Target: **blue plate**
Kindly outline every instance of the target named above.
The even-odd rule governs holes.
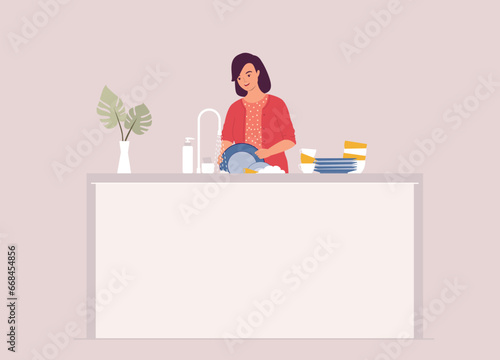
[[[315,169],[315,171],[320,173],[321,174],[326,173],[324,174],[336,173],[340,173],[338,174],[345,173],[343,174],[348,173],[356,170],[357,169],[353,169],[335,170],[323,170]]]
[[[351,169],[314,169],[314,171],[321,173],[335,172],[346,173],[354,171],[356,171],[356,169],[355,169],[349,168]]]
[[[316,158],[316,161],[345,161],[347,160],[352,161],[357,160],[354,158]]]
[[[351,163],[347,164],[315,164],[315,167],[321,168],[330,167],[334,168],[336,167],[347,168],[352,167],[356,168],[357,166],[357,164],[356,163],[350,164]]]
[[[229,167],[229,160],[238,153],[242,153],[247,154],[253,157],[253,161],[249,162],[250,158],[249,156],[241,154],[236,156],[236,158],[231,162],[233,171],[237,171],[241,168],[241,172],[243,172],[243,168],[249,166],[255,162],[264,162],[264,160],[257,157],[255,153],[258,149],[254,146],[249,144],[243,143],[239,143],[233,145],[226,149],[222,156],[222,161],[220,165],[220,170],[226,171],[231,173],[231,169]]]
[[[357,162],[356,161],[352,161],[348,160],[350,161],[331,161],[333,162],[325,161],[315,161],[315,164],[319,166],[353,166],[357,165]]]
[[[252,164],[247,168],[256,171],[258,171],[270,165],[264,162],[256,162]]]
[[[327,165],[331,164],[333,165],[338,164],[342,165],[343,164],[353,164],[358,163],[355,161],[350,160],[346,161],[316,161],[313,163],[318,164],[322,164]]]
[[[244,173],[244,169],[249,167],[251,165],[256,163],[254,157],[250,154],[246,152],[241,151],[234,154],[229,158],[228,163],[228,172],[234,174],[240,173],[238,174]]]

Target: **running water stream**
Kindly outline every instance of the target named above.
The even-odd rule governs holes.
[[[215,150],[214,163],[215,169],[214,173],[220,173],[218,161],[220,154],[221,148],[221,144],[222,140],[221,139],[221,135],[217,135]]]

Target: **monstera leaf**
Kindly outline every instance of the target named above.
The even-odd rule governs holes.
[[[126,142],[131,130],[138,135],[141,135],[149,129],[147,129],[152,123],[152,117],[149,110],[145,104],[141,104],[129,110],[124,124],[127,129],[130,129],[125,140]]]
[[[110,129],[115,127],[119,122],[119,121],[123,122],[126,117],[126,112],[125,107],[121,99],[115,94],[106,86],[105,86],[101,94],[100,100],[97,109],[97,113],[102,116],[100,120],[103,123],[105,127]]]

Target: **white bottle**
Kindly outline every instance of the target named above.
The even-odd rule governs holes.
[[[189,173],[189,174],[193,173],[193,147],[191,143],[191,142],[195,138],[187,137],[186,136],[184,145],[182,151],[182,172],[185,173]]]

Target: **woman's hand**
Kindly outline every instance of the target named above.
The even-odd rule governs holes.
[[[288,140],[283,140],[270,147],[272,148],[266,149],[260,149],[255,152],[256,155],[261,159],[263,159],[271,156],[285,151],[295,146],[295,142]]]
[[[260,149],[255,152],[255,154],[261,159],[263,159],[271,156],[274,155],[272,151],[269,149]]]

